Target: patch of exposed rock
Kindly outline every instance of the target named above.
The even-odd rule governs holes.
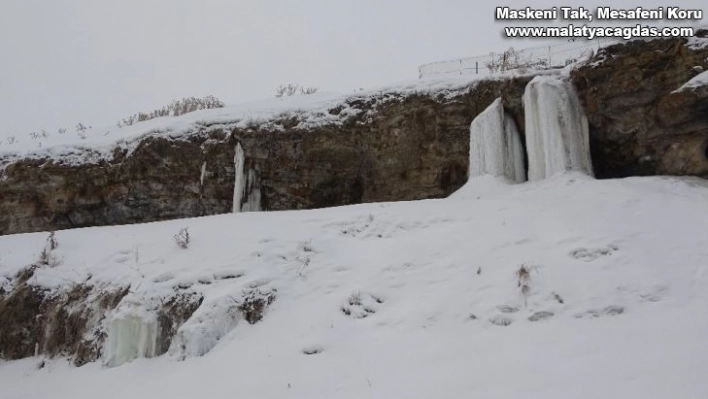
[[[686,39],[673,39],[646,41],[640,40],[608,47],[598,52],[590,62],[572,73],[572,79],[584,104],[590,127],[591,148],[595,175],[600,178],[654,175],[687,175],[708,178],[708,155],[705,148],[708,143],[708,87],[704,86],[690,89],[679,90],[687,81],[708,68],[708,46],[690,46]]]

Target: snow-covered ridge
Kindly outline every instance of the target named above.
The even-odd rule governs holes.
[[[94,163],[111,160],[116,149],[128,155],[145,139],[151,137],[165,137],[177,139],[196,134],[207,134],[212,131],[240,129],[248,130],[282,131],[286,129],[310,130],[322,126],[340,126],[347,123],[369,121],[378,107],[394,101],[401,101],[411,95],[425,95],[440,101],[447,101],[466,93],[480,80],[506,80],[514,77],[559,74],[558,70],[529,72],[525,75],[472,76],[422,79],[360,91],[353,94],[318,92],[314,94],[270,99],[193,112],[176,117],[162,117],[141,122],[128,126],[94,127],[83,132],[49,133],[44,137],[40,136],[34,139],[27,135],[23,136],[0,133],[0,172],[10,163],[22,159],[51,159],[64,164]]]
[[[0,166],[20,158],[41,159],[45,158],[62,159],[66,163],[89,162],[111,158],[115,147],[130,151],[142,140],[151,136],[176,138],[202,131],[207,132],[212,129],[257,129],[278,131],[284,129],[283,125],[287,123],[289,127],[306,130],[325,125],[341,125],[353,117],[366,119],[362,113],[373,112],[377,106],[415,94],[429,95],[438,98],[452,98],[466,91],[478,79],[474,76],[465,78],[430,79],[407,82],[396,85],[377,88],[346,95],[335,93],[319,92],[314,94],[270,99],[193,112],[176,117],[163,117],[141,122],[128,126],[93,127],[82,132],[48,133],[46,137],[40,136],[34,139],[27,135],[18,135],[4,132],[0,139]]]

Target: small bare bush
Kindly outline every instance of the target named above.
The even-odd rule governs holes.
[[[58,246],[58,242],[56,238],[56,234],[55,231],[51,231],[47,239],[47,246],[48,246],[50,251],[51,251],[55,250]]]
[[[527,305],[527,298],[530,292],[530,272],[531,268],[525,265],[521,265],[515,274],[517,281],[517,286],[520,290],[523,297],[524,297],[525,305]]]
[[[309,87],[301,86],[297,84],[290,83],[286,85],[281,85],[276,88],[275,98],[281,98],[285,96],[289,97],[299,93],[303,95],[308,95],[316,93],[319,89],[315,87]]]
[[[177,245],[179,247],[183,249],[187,249],[189,245],[190,241],[190,237],[187,226],[184,228],[180,229],[178,233],[174,235],[173,239]]]
[[[306,95],[308,95],[316,93],[318,90],[318,88],[314,87],[301,87],[300,90],[301,94]]]
[[[53,251],[58,247],[58,242],[55,235],[55,231],[51,231],[47,239],[46,243],[44,247],[40,253],[37,263],[39,265],[52,267],[56,267],[61,263],[54,253]]]
[[[500,54],[490,53],[492,60],[486,62],[485,65],[489,70],[491,74],[519,69],[525,72],[530,69],[533,70],[543,70],[549,68],[548,60],[540,58],[538,59],[533,59],[529,56],[526,60],[522,56],[522,52],[511,47]]]
[[[166,116],[178,116],[199,110],[208,109],[220,108],[224,107],[225,103],[213,96],[209,95],[201,98],[195,97],[186,97],[179,100],[175,100],[159,109],[156,109],[150,112],[139,112],[126,118],[122,119],[116,124],[119,128],[123,126],[129,126],[139,122]]]

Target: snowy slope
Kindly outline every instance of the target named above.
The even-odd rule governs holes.
[[[57,232],[59,266],[37,270],[33,284],[56,287],[84,281],[90,272],[93,283],[115,286],[131,283],[131,294],[124,299],[148,303],[153,296],[180,286],[205,294],[204,305],[214,304],[249,285],[277,291],[278,297],[259,324],[237,323],[207,354],[179,361],[176,355],[137,360],[111,369],[97,362],[78,368],[61,359],[49,360],[39,369],[40,358],[0,362],[0,397],[18,399],[46,397],[63,398],[369,398],[705,398],[708,318],[708,247],[705,243],[708,220],[708,189],[704,180],[655,177],[597,181],[583,175],[565,174],[544,180],[509,186],[487,177],[476,178],[448,199],[412,202],[369,204],[310,211],[234,214],[138,225],[79,229]],[[0,276],[9,276],[36,260],[48,234],[39,233],[0,237]],[[178,249],[171,237],[187,225],[192,239],[188,249]],[[528,291],[523,295],[517,273],[522,264],[529,270]]]

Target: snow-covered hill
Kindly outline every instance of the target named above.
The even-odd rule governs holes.
[[[236,214],[127,226],[88,228],[57,232],[51,265],[38,268],[28,283],[54,290],[65,290],[87,281],[106,290],[132,287],[106,323],[110,339],[110,320],[119,320],[121,311],[149,321],[157,297],[169,292],[203,294],[201,306],[179,331],[184,342],[208,349],[204,355],[171,347],[168,355],[107,367],[109,347],[102,360],[76,368],[66,360],[39,357],[0,362],[0,397],[18,399],[46,397],[60,398],[367,398],[704,398],[708,388],[704,363],[708,356],[708,251],[705,228],[708,224],[708,188],[704,180],[654,177],[596,181],[584,175],[568,174],[512,186],[486,177],[475,178],[448,199],[359,205],[319,210]],[[38,259],[47,239],[47,233],[0,236],[0,278],[8,278]],[[240,295],[252,289],[276,295],[261,321],[251,325],[230,311]],[[183,227],[188,227],[191,239],[187,249],[179,248],[172,237]]]

